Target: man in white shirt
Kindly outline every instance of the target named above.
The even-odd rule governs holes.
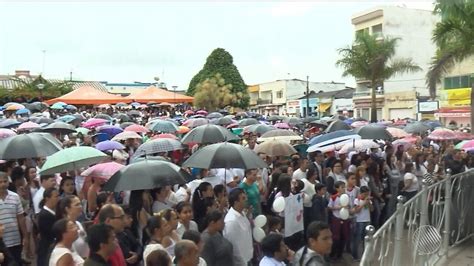
[[[33,198],[33,205],[35,214],[39,213],[41,209],[39,206],[39,204],[43,198],[43,194],[45,190],[46,189],[55,187],[57,185],[56,181],[56,177],[53,175],[41,175],[40,178],[41,185],[40,189],[36,192]]]
[[[253,248],[252,229],[249,221],[244,212],[243,212],[247,201],[247,197],[244,191],[240,188],[235,188],[229,193],[228,200],[231,207],[226,215],[224,220],[225,224],[223,236],[233,244],[234,266],[247,266],[253,256]]]
[[[308,160],[307,158],[302,158],[300,164],[299,168],[295,171],[294,172],[292,178],[293,176],[293,179],[301,180],[305,178],[306,178],[307,174],[306,175],[307,171],[309,165]]]

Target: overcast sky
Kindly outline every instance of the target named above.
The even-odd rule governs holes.
[[[311,81],[325,81],[346,82],[348,86],[354,84],[353,78],[341,78],[342,71],[334,66],[338,56],[336,49],[350,44],[353,38],[352,14],[380,5],[404,5],[411,8],[432,9],[430,0],[420,0],[412,2],[400,2],[377,1],[286,2],[269,1],[252,3],[246,2],[149,2],[133,3],[104,1],[100,2],[40,3],[13,2],[0,2],[0,74],[11,74],[18,69],[30,70],[34,74],[42,72],[46,78],[67,79],[72,70],[74,79],[116,82],[153,82],[153,78],[157,76],[169,86],[177,85],[179,90],[186,89],[192,77],[202,68],[206,58],[214,48],[221,47],[230,52],[246,84],[254,84],[289,78],[305,79],[308,74]]]

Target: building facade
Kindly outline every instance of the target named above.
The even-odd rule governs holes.
[[[422,68],[422,71],[395,76],[385,81],[382,87],[376,89],[376,97],[377,115],[378,119],[417,118],[417,98],[430,95],[426,85],[426,72],[428,71],[432,57],[435,53],[436,47],[432,40],[432,32],[439,18],[430,11],[426,10],[409,9],[402,7],[388,6],[386,7],[378,7],[356,14],[352,18],[352,23],[356,33],[363,31],[376,36],[382,41],[384,37],[400,38],[397,44],[395,58],[411,58],[413,62]],[[358,85],[354,94],[354,102],[355,116],[370,119],[371,97],[369,85],[367,81],[356,81]]]
[[[346,87],[340,90],[330,91],[322,92],[324,91],[316,92],[312,91],[309,95],[309,97],[304,96],[300,98],[300,102],[301,110],[305,111],[306,107],[307,98],[309,98],[310,109],[310,113],[311,115],[319,118],[327,116],[331,116],[335,114],[342,114],[351,117],[353,116],[353,96],[355,89],[350,87]],[[304,117],[306,113],[302,112],[302,113],[296,115]]]

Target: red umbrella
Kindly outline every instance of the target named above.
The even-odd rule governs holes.
[[[165,134],[161,134],[153,136],[152,139],[167,138],[174,139],[178,139],[175,135],[171,134],[163,133]]]
[[[469,140],[474,139],[474,135],[471,134],[466,132],[459,131],[455,131],[454,133],[456,137],[456,139],[461,140]]]
[[[149,132],[149,129],[141,125],[135,124],[133,125],[131,125],[125,128],[124,131],[132,131],[138,133],[145,133]]]
[[[452,130],[444,128],[438,128],[440,129],[435,129],[432,133],[428,135],[428,138],[434,140],[451,140],[456,139],[456,135],[455,134]]]

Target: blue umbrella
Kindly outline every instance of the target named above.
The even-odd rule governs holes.
[[[333,132],[317,136],[311,139],[310,140],[308,144],[309,144],[308,152],[310,152],[314,151],[319,147],[321,147],[334,144],[351,139],[361,139],[361,136],[356,133],[352,131],[346,130],[341,130]]]
[[[105,141],[110,139],[110,136],[108,134],[104,133],[98,133],[94,135],[93,134],[92,138],[98,140],[95,142],[100,142]]]
[[[22,122],[19,121],[15,119],[6,119],[0,122],[0,128],[8,128],[16,126],[22,123]]]
[[[77,107],[73,105],[67,105],[66,104],[65,109],[70,110],[77,110]]]
[[[58,109],[56,110],[64,109],[64,108],[66,105],[60,102],[54,104],[49,108],[54,109]]]
[[[119,127],[110,125],[105,125],[98,128],[98,130],[99,133],[104,133],[109,135],[110,137],[111,138],[120,133],[123,132],[123,129]]]
[[[72,115],[64,115],[66,116],[59,117],[57,120],[67,123],[69,123],[77,119],[78,118]]]
[[[23,108],[25,109],[20,109],[15,112],[18,116],[19,115],[30,114],[30,113],[29,109]]]
[[[100,142],[95,145],[95,148],[101,151],[120,150],[126,149],[125,148],[125,146],[120,143],[116,141],[109,140],[105,140]]]
[[[174,133],[178,131],[178,126],[175,124],[169,121],[162,120],[158,120],[155,122],[151,122],[153,123],[149,125],[149,129],[152,131],[156,132],[169,133]]]

